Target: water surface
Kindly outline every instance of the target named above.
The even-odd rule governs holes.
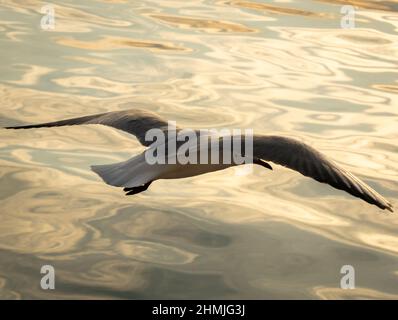
[[[40,28],[42,1],[2,0],[0,6],[0,126],[48,121],[81,115],[139,107],[157,112],[164,117],[191,128],[253,128],[256,133],[271,133],[297,137],[319,149],[371,185],[398,207],[398,71],[398,1],[253,1],[249,0],[191,1],[54,1],[55,29],[47,31]],[[89,169],[90,165],[122,161],[144,149],[132,136],[99,125],[21,131],[0,131],[0,299],[113,298],[192,298],[255,299],[304,298],[315,299],[398,298],[398,220],[396,216],[277,165],[272,172],[256,166],[252,174],[240,175],[233,169],[175,181],[157,181],[145,193],[127,198],[120,189],[107,186]],[[47,264],[54,266],[56,273],[56,290],[45,291],[40,288],[40,267]],[[356,290],[341,290],[340,267],[351,264],[356,270]],[[356,6],[356,29],[342,29],[340,9],[344,3]]]

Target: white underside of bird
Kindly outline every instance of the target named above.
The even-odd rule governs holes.
[[[229,164],[225,164],[220,161],[216,163],[211,163],[211,157],[207,158],[207,163],[187,163],[183,164],[177,161],[181,152],[179,149],[172,153],[158,154],[159,158],[172,159],[176,159],[175,163],[171,163],[159,164],[160,163],[149,164],[146,158],[146,153],[151,149],[151,145],[149,149],[134,157],[126,161],[114,164],[106,165],[95,165],[91,166],[92,170],[96,173],[108,184],[113,186],[130,188],[140,186],[152,181],[162,179],[176,179],[190,177],[203,174],[221,170],[238,165],[232,162]],[[198,146],[196,142],[192,142],[190,146],[188,141],[188,146],[191,152],[195,153],[194,158],[199,160],[201,152],[206,151],[210,156],[214,151],[219,153],[219,159],[223,159],[223,149],[220,149],[219,144],[214,142],[203,146]],[[174,141],[167,140],[165,144],[171,143]]]

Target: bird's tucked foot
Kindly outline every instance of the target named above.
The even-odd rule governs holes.
[[[273,170],[273,169],[270,164],[261,159],[257,158],[254,158],[253,161],[253,163],[264,167],[268,169]]]
[[[132,195],[140,193],[147,190],[150,185],[153,182],[151,181],[141,186],[135,187],[126,187],[122,190],[126,192],[126,196],[128,195]]]

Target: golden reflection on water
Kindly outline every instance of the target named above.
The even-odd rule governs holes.
[[[135,139],[126,134],[100,125],[19,131],[0,130],[0,298],[281,298],[396,299],[398,294],[397,219],[365,203],[276,165],[273,172],[254,167],[252,174],[241,174],[234,169],[176,181],[156,181],[146,193],[126,198],[121,190],[106,185],[89,169],[90,165],[121,161],[144,150]],[[392,18],[397,1],[343,1],[358,7],[356,29],[340,30],[340,1],[292,2],[275,5],[252,1],[184,2],[177,1],[155,2],[100,1],[90,6],[73,2],[55,6],[57,28],[49,33],[40,29],[40,4],[35,1],[8,1],[1,2],[0,21],[2,48],[0,55],[0,125],[41,122],[82,115],[137,107],[150,110],[189,128],[252,128],[258,133],[275,133],[302,139],[325,153],[363,179],[398,207],[397,104],[397,20]],[[55,265],[57,277],[56,291],[50,293],[39,289],[40,267],[45,264]],[[339,290],[341,265],[355,265],[357,290]]]
[[[182,51],[187,49],[185,49],[177,46],[173,46],[172,44],[149,42],[151,41],[143,41],[125,38],[106,37],[95,41],[81,41],[69,38],[60,38],[57,42],[62,45],[89,50],[114,50],[116,49],[133,47],[138,48],[146,48],[152,50],[171,50]]]
[[[237,32],[241,33],[250,32],[255,32],[255,30],[246,27],[242,25],[226,22],[214,20],[207,20],[194,18],[190,18],[175,16],[158,15],[152,14],[151,17],[183,28],[190,28],[218,32]]]
[[[364,288],[356,288],[357,294],[356,299],[368,299],[375,300],[373,299],[392,300],[398,300],[398,295],[394,294],[389,294],[385,293],[375,290]],[[335,300],[344,299],[348,299],[352,298],[347,289],[346,291],[345,291],[334,288],[314,288],[315,294],[322,299],[331,299]]]
[[[381,10],[390,12],[394,12],[394,10],[396,10],[398,5],[398,1],[394,0],[386,0],[388,1],[382,0],[369,1],[365,0],[316,0],[316,1],[329,3],[330,4],[351,5],[362,9],[377,10]]]
[[[238,7],[263,11],[267,13],[272,13],[290,15],[297,15],[309,17],[318,17],[320,18],[328,16],[326,13],[321,13],[289,7],[285,7],[256,2],[252,1],[247,1],[234,0],[225,2],[226,5],[236,6]]]

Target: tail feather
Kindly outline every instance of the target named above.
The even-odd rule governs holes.
[[[92,165],[91,167],[92,171],[93,171],[102,178],[104,182],[110,185],[120,187],[124,185],[120,181],[123,176],[121,172],[124,163],[115,163],[117,164],[101,165]]]
[[[135,187],[140,186],[154,180],[158,177],[160,168],[155,165],[150,165],[146,163],[143,155],[141,154],[123,162],[105,165],[95,165],[91,166],[91,169],[102,178],[104,182],[110,185],[118,187]]]

